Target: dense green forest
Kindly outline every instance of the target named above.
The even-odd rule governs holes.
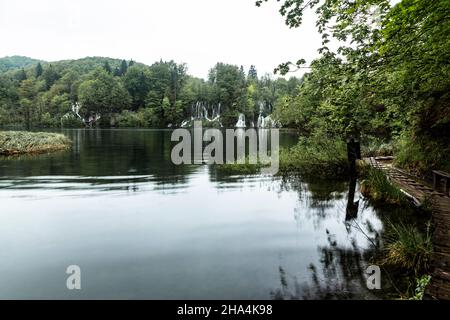
[[[48,63],[23,57],[7,57],[0,60],[3,71],[0,76],[0,125],[4,127],[11,126],[21,126],[27,128],[58,127],[62,125],[66,127],[75,127],[83,125],[81,118],[97,115],[102,116],[96,125],[101,126],[136,127],[156,127],[179,126],[185,121],[194,118],[213,120],[220,112],[220,123],[225,126],[234,126],[240,113],[246,116],[248,126],[256,122],[260,114],[268,116],[279,101],[295,96],[300,80],[293,77],[288,80],[284,78],[274,79],[267,75],[258,77],[255,65],[247,71],[242,67],[219,63],[211,69],[207,80],[196,78],[189,75],[185,64],[160,61],[149,66],[131,61],[97,57]],[[80,107],[77,114],[71,109],[77,102]]]
[[[289,27],[295,28],[301,26],[304,15],[316,12],[318,29],[322,36],[321,56],[307,66],[302,58],[297,63],[284,62],[276,69],[283,74],[306,67],[309,71],[302,80],[298,96],[289,97],[276,107],[274,114],[286,126],[298,128],[306,135],[347,138],[353,136],[371,138],[388,143],[396,152],[397,164],[413,169],[420,173],[426,172],[431,168],[444,168],[450,170],[450,62],[450,0],[404,0],[394,5],[388,0],[326,0],[322,1],[284,0],[280,12]],[[270,0],[257,1],[258,7]],[[338,43],[337,49],[332,49]]]

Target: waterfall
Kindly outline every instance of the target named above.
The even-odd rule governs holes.
[[[245,128],[246,126],[245,119],[245,115],[241,113],[240,115],[239,113],[239,118],[237,123],[236,123],[235,127],[240,128]]]
[[[186,119],[181,123],[181,127],[188,127],[192,125],[193,121],[198,120],[204,121],[212,123],[213,122],[218,123],[222,128],[222,125],[220,121],[221,105],[220,103],[216,104],[209,104],[205,102],[201,101],[197,101],[191,105],[191,114],[190,118]]]
[[[261,115],[263,114],[260,114],[257,121],[257,127],[260,128],[264,127],[265,125],[265,118]]]

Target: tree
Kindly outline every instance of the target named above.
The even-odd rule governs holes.
[[[131,99],[129,94],[120,81],[102,69],[98,69],[89,75],[89,79],[81,83],[78,90],[78,98],[84,109],[89,113],[96,113],[110,116],[112,113],[119,112],[128,108],[131,106]]]
[[[42,75],[43,71],[43,70],[42,66],[40,62],[38,62],[37,66],[36,64],[35,74],[36,78],[40,77]]]
[[[23,117],[25,125],[27,130],[30,130],[32,125],[33,108],[36,95],[36,82],[32,79],[26,79],[21,82],[18,92],[20,101],[21,113]]]
[[[23,81],[27,79],[27,76],[25,70],[23,68],[16,74],[16,78],[19,82]]]
[[[128,69],[128,66],[126,61],[124,60],[122,60],[119,70],[119,72],[120,76],[121,76],[125,75]]]
[[[103,66],[104,70],[108,73],[111,73],[112,71],[112,70],[108,61],[105,61],[104,65]]]
[[[123,82],[125,87],[128,91],[131,96],[132,100],[132,110],[137,110],[140,108],[145,106],[145,102],[148,94],[150,90],[151,82],[151,73],[147,67],[141,67],[136,65],[132,65],[128,70],[124,77]]]
[[[256,68],[254,65],[251,65],[249,70],[248,73],[248,77],[247,77],[249,81],[256,81],[258,80],[258,76]]]
[[[50,88],[60,77],[59,73],[57,72],[53,66],[53,65],[50,64],[49,67],[44,70],[42,76],[45,82],[45,86],[46,90],[49,90]]]
[[[318,18],[316,24],[322,37],[321,57],[311,63],[311,75],[308,79],[311,91],[321,91],[316,115],[320,115],[322,125],[326,130],[338,132],[340,136],[366,134],[389,139],[401,137],[402,144],[397,163],[412,166],[420,171],[425,168],[442,167],[450,168],[448,160],[450,129],[450,95],[448,91],[450,84],[450,36],[449,1],[403,0],[391,6],[391,0],[369,0],[365,1],[341,0],[308,1],[300,0],[283,0],[280,11],[289,27],[298,27],[302,22],[304,13],[310,8],[315,8]],[[276,70],[286,74],[293,67],[301,67],[305,61],[301,59],[296,63],[287,62],[280,65]],[[331,37],[338,41],[339,47],[332,51],[328,46]],[[259,0],[257,6],[269,0]]]

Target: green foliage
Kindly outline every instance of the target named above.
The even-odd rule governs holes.
[[[83,107],[92,112],[108,114],[119,112],[131,104],[131,98],[121,82],[102,69],[97,69],[88,76],[88,79],[81,83],[78,90],[78,94],[79,100]]]
[[[16,69],[20,69],[29,67],[35,65],[41,61],[38,60],[21,56],[13,56],[9,57],[6,57],[0,58],[0,72],[4,72]]]
[[[369,0],[365,1],[343,0],[283,0],[279,11],[286,19],[286,24],[293,28],[300,27],[306,10],[315,9],[317,14],[317,27],[322,36],[321,57],[310,64],[310,72],[304,76],[303,83],[298,96],[292,99],[283,99],[276,108],[275,115],[284,125],[293,126],[308,135],[316,127],[341,136],[370,135],[390,141],[402,134],[407,150],[400,149],[400,163],[407,167],[416,167],[421,173],[436,167],[449,168],[449,160],[445,160],[440,150],[448,150],[450,138],[450,95],[448,90],[450,81],[450,1],[404,0],[392,6],[388,0]],[[305,60],[301,59],[297,63],[288,62],[281,64],[276,70],[286,74],[293,67],[304,67]],[[338,48],[334,50],[329,49],[330,36],[337,40]],[[259,6],[269,0],[260,0],[255,3]]]
[[[243,69],[236,66],[220,63],[212,68],[208,81],[187,75],[187,66],[173,61],[160,61],[148,66],[136,62],[99,57],[89,57],[84,59],[59,61],[51,63],[41,62],[30,65],[23,69],[15,68],[0,74],[0,125],[19,125],[23,127],[56,127],[60,125],[79,127],[78,118],[66,117],[72,110],[72,105],[77,102],[82,106],[79,113],[83,118],[95,114],[101,116],[101,120],[96,123],[106,126],[114,125],[129,126],[134,123],[140,126],[165,127],[176,127],[191,117],[191,107],[198,102],[211,106],[221,104],[221,123],[227,126],[234,127],[240,112],[245,114],[249,125],[256,122],[260,112],[265,116],[269,115],[280,98],[293,96],[299,84],[297,79],[273,79],[268,76],[257,77],[256,67],[252,66],[247,78]],[[24,91],[33,92],[24,97],[22,86],[28,88]],[[207,126],[221,126],[217,120]],[[125,110],[136,114],[121,114]],[[117,119],[121,119],[117,125]]]
[[[365,169],[364,179],[361,183],[361,191],[364,195],[369,197],[373,200],[377,202],[381,202],[386,204],[405,205],[407,204],[407,200],[405,195],[397,187],[390,183],[385,173],[381,170],[370,167]]]
[[[402,223],[394,224],[391,222],[387,228],[386,243],[387,241],[386,247],[387,253],[384,262],[386,264],[400,267],[405,269],[417,276],[430,271],[430,266],[431,256],[433,252],[432,234],[430,228],[431,224],[428,223],[426,231],[423,233],[419,231],[416,227]]]
[[[73,114],[69,114],[62,116],[60,122],[60,126],[64,128],[82,128],[84,127],[84,123],[75,115]]]
[[[435,139],[425,136],[415,136],[411,137],[411,135],[406,133],[399,139],[398,143],[395,164],[415,173],[419,175],[424,175],[430,172],[431,169],[438,169],[450,172],[450,144],[439,139]]]
[[[222,174],[233,175],[255,175],[260,173],[261,172],[262,164],[258,163],[259,164],[250,164],[249,157],[245,157],[245,163],[241,164],[237,163],[239,162],[229,164],[227,163],[220,165],[215,165],[215,167],[218,172]]]
[[[116,119],[118,128],[119,127],[126,128],[135,128],[144,127],[145,125],[142,120],[139,116],[138,113],[131,112],[127,110],[124,110]]]
[[[297,145],[289,149],[282,149],[280,155],[280,171],[286,173],[295,172],[305,176],[321,178],[341,178],[348,175],[349,170],[347,156],[346,145],[342,140],[327,136],[323,133],[316,133],[309,138],[301,137]]]
[[[393,141],[385,141],[384,139],[380,139],[372,136],[367,136],[362,138],[361,145],[362,143],[362,148],[361,152],[363,157],[368,157],[389,156],[393,156],[397,149]]]
[[[417,278],[416,282],[417,282],[415,291],[413,297],[412,297],[408,300],[423,300],[423,299],[425,292],[425,291],[431,280],[431,276],[429,275],[425,275],[418,278]]]

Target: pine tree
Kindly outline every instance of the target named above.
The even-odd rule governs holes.
[[[40,77],[42,74],[43,73],[43,69],[41,63],[39,62],[36,67],[35,72],[36,78]]]
[[[130,67],[134,65],[136,63],[131,59],[128,65],[128,67]]]
[[[112,71],[112,70],[108,62],[109,61],[105,61],[104,65],[103,66],[104,70],[110,74]]]
[[[113,75],[116,76],[121,76],[120,71],[120,70],[117,66],[114,70],[114,71]]]
[[[248,79],[251,80],[257,80],[258,78],[258,76],[256,68],[254,65],[251,65],[248,73]]]
[[[127,62],[124,60],[122,60],[119,71],[120,73],[120,75],[122,75],[126,74],[128,67]]]
[[[22,68],[20,72],[17,74],[16,79],[21,82],[22,81],[26,80],[27,78],[27,76],[25,70]]]

